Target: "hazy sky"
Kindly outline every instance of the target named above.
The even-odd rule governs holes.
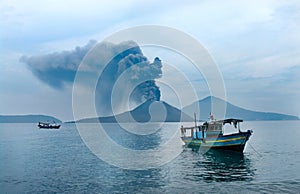
[[[228,101],[239,106],[253,110],[284,113],[300,116],[300,1],[275,0],[271,1],[178,1],[129,1],[67,0],[63,1],[49,0],[38,1],[34,0],[23,1],[19,0],[1,0],[0,6],[0,114],[49,114],[64,120],[72,120],[72,85],[68,84],[61,88],[55,88],[39,80],[28,68],[25,63],[19,62],[20,56],[36,56],[66,50],[73,50],[78,46],[82,47],[87,44],[89,40],[93,39],[99,42],[112,33],[130,27],[147,24],[164,25],[183,31],[197,39],[207,49],[218,65],[224,77]],[[172,101],[172,96],[162,90],[162,99]],[[210,93],[204,89],[199,91],[199,96],[205,97]],[[147,50],[143,53],[152,61],[154,56],[147,56]],[[194,80],[200,84],[206,84],[201,80]]]

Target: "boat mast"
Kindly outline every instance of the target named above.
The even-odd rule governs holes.
[[[194,111],[194,116],[195,128],[197,128],[197,124],[196,113]]]

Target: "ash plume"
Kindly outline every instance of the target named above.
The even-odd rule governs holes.
[[[159,88],[154,81],[162,76],[162,65],[161,61],[158,57],[154,59],[154,62],[152,63],[144,56],[139,46],[135,42],[131,41],[126,41],[128,42],[123,42],[117,45],[108,44],[115,49],[114,50],[119,51],[125,48],[125,51],[121,52],[114,56],[110,62],[108,63],[99,80],[96,91],[96,105],[98,114],[103,115],[109,115],[112,113],[110,101],[111,96],[113,87],[119,77],[129,68],[131,69],[130,74],[126,83],[123,83],[126,89],[125,85],[129,85],[131,84],[138,83],[147,76],[148,80],[141,83],[133,90],[130,97],[130,101],[134,102],[136,105],[149,100],[159,101],[161,93]],[[122,109],[124,104],[122,97],[122,91],[118,91],[120,98],[120,104],[119,108]],[[105,47],[108,48],[107,44]]]
[[[148,100],[160,101],[160,90],[155,81],[162,76],[162,65],[161,61],[158,57],[151,63],[143,54],[139,46],[133,41],[125,41],[118,44],[114,44],[109,42],[104,42],[96,44],[98,42],[92,40],[82,47],[77,46],[74,50],[68,51],[57,52],[44,55],[27,57],[28,56],[21,56],[20,61],[26,64],[30,71],[40,80],[50,86],[57,89],[63,89],[65,84],[72,84],[78,67],[87,53],[91,50],[90,58],[94,66],[89,67],[93,71],[94,68],[105,67],[104,70],[99,78],[95,93],[95,102],[99,114],[104,115],[110,115],[112,112],[111,103],[110,105],[113,86],[119,77],[129,68],[131,69],[131,74],[125,85],[137,83],[145,77],[148,77],[147,81],[142,82],[136,87],[135,87],[130,96],[130,100],[136,104],[139,104]],[[98,49],[90,49],[96,46]],[[105,61],[109,61],[109,63],[105,65]]]
[[[73,82],[78,67],[84,57],[87,53],[87,52],[98,42],[94,40],[90,40],[85,46],[81,47],[77,46],[74,50],[68,51],[56,52],[44,55],[26,57],[28,56],[22,56],[19,61],[25,63],[29,69],[38,79],[52,87],[58,89],[63,88],[64,84]]]

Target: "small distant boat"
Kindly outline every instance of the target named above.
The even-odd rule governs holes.
[[[240,124],[244,120],[230,118],[232,119],[218,120],[211,120],[210,122],[206,122],[201,125],[197,125],[196,121],[194,127],[181,127],[181,138],[183,142],[184,142],[186,146],[194,148],[194,147],[211,149],[210,148],[216,149],[229,150],[240,152],[243,152],[246,143],[249,139],[252,134],[252,130],[244,131],[244,132],[240,130]],[[234,133],[228,134],[224,134],[224,125],[232,124],[234,124],[233,125],[238,131]]]
[[[39,128],[50,129],[59,129],[61,125],[57,124],[54,122],[55,123],[43,122],[39,122],[38,125]]]

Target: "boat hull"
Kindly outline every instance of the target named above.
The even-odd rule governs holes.
[[[195,147],[199,147],[208,149],[212,148],[213,149],[230,150],[239,152],[243,152],[244,148],[252,133],[249,129],[247,132],[241,132],[233,134],[227,135],[222,135],[215,137],[210,137],[205,139],[199,138],[201,139],[197,139],[189,137],[182,137],[182,139],[186,146],[194,148]]]
[[[39,128],[46,129],[59,129],[61,125],[49,126],[38,125]]]

